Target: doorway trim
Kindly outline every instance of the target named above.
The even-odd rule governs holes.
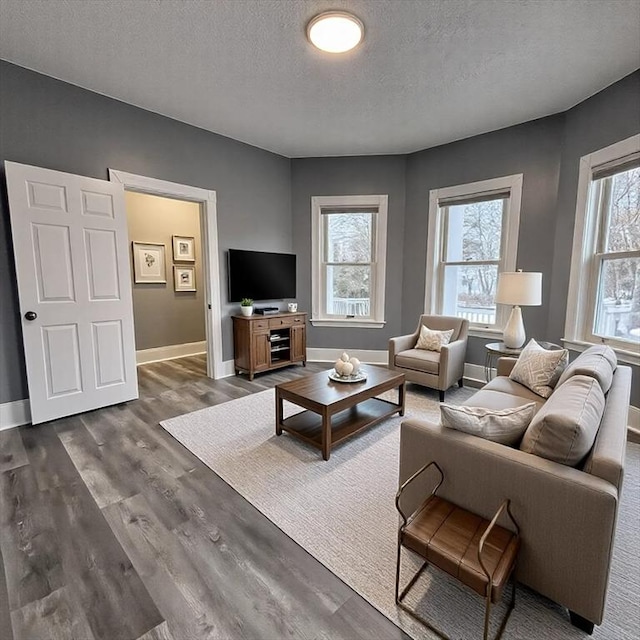
[[[201,205],[202,216],[201,220],[203,247],[203,268],[205,284],[205,321],[207,348],[207,374],[209,378],[218,379],[224,376],[222,356],[222,338],[219,259],[217,217],[217,200],[216,191],[171,182],[125,172],[109,168],[109,181],[122,184],[125,190],[195,202]]]

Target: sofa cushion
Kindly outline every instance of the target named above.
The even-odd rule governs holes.
[[[483,387],[483,390],[489,390],[501,392],[507,394],[518,396],[537,403],[543,403],[543,398],[523,385],[505,376],[498,376],[492,380]]]
[[[443,426],[451,428],[509,446],[513,446],[519,442],[537,410],[534,401],[518,407],[503,409],[488,409],[484,407],[458,406],[441,403],[441,419]]]
[[[532,398],[526,398],[522,396],[489,389],[485,387],[476,393],[466,401],[462,403],[465,406],[477,406],[495,410],[515,408],[532,402]],[[533,395],[536,399],[536,412],[546,402],[541,397]]]
[[[595,378],[576,374],[556,390],[538,412],[527,429],[520,446],[521,450],[568,466],[577,466],[589,452],[595,440],[605,407],[604,393]]]
[[[574,375],[586,375],[595,378],[600,385],[604,393],[608,392],[611,386],[613,378],[613,374],[617,366],[617,358],[615,352],[608,345],[594,345],[586,350],[577,357],[574,361],[569,364],[560,377],[556,386],[557,387],[561,385]]]
[[[445,331],[432,330],[423,325],[420,329],[420,333],[415,348],[418,349],[440,352],[443,345],[448,345],[454,332],[453,328]]]
[[[395,365],[399,367],[432,373],[437,375],[439,371],[440,361],[440,355],[438,352],[419,349],[411,349],[397,353],[395,359]]]
[[[568,360],[568,353],[567,349],[547,350],[540,346],[535,340],[531,339],[520,355],[509,376],[513,380],[525,386],[543,398],[549,398]]]

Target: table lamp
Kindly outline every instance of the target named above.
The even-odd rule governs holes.
[[[507,348],[515,349],[519,348],[524,344],[526,336],[520,306],[541,306],[542,273],[530,272],[523,272],[519,270],[515,272],[504,272],[499,274],[495,302],[499,304],[514,305],[507,323],[504,329],[503,342]]]

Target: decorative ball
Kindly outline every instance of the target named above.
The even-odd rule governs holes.
[[[348,362],[349,360],[349,355],[345,352],[343,352],[341,356],[341,360],[344,362]]]
[[[335,363],[334,367],[338,375],[343,375],[343,368],[344,364],[346,364],[342,359],[338,359]]]
[[[349,376],[352,374],[353,370],[353,365],[349,362],[344,362],[342,366],[342,375],[345,376]]]
[[[359,371],[361,363],[360,362],[358,358],[355,357],[351,357],[349,361],[353,368],[352,374],[354,374],[354,375]]]

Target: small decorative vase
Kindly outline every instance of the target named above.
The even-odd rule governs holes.
[[[241,306],[240,308],[242,316],[251,316],[253,313],[253,306]]]

